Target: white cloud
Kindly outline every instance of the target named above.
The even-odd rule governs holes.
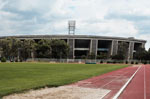
[[[20,17],[18,15],[13,13],[2,11],[0,11],[0,19],[4,20],[5,19],[13,18]]]
[[[7,3],[7,1],[1,0],[0,1],[0,11]]]
[[[77,20],[77,29],[76,29],[78,34],[82,33],[81,34],[97,35],[115,36],[126,36],[124,37],[134,36],[138,35],[138,29],[136,29],[136,26],[135,28],[134,23],[126,20],[105,20],[97,22],[92,22],[94,23],[87,21],[89,20],[85,20],[83,21],[79,20],[78,22]]]
[[[150,19],[150,1],[146,0],[42,0],[0,0],[0,35],[4,35],[35,34],[67,34],[67,21],[72,19],[77,21],[77,25],[76,34],[102,35],[113,36],[118,36],[129,37],[133,36],[138,38],[147,39],[148,39],[148,43],[150,42],[149,38],[146,36],[150,36],[149,34],[146,34],[150,29],[146,28],[150,26],[150,24],[148,20]],[[150,46],[146,44],[147,48],[150,47]]]
[[[12,1],[8,1],[10,2],[9,5],[10,6],[17,9],[17,10],[24,11],[40,10],[42,10],[48,7],[51,0],[43,0],[45,1],[39,0],[14,0]]]

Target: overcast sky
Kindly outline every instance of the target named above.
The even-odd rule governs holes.
[[[77,23],[76,28],[76,34],[89,35],[110,36],[133,37],[134,37],[138,39],[144,39],[148,41],[149,42],[145,45],[147,50],[150,46],[150,0],[0,0],[0,36],[15,35],[32,35],[39,34],[37,35],[50,34],[68,34],[67,25],[68,20],[76,20]]]

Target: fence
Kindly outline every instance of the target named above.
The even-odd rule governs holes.
[[[113,64],[118,63],[126,63],[126,64],[130,63],[133,64],[144,63],[148,64],[146,63],[150,63],[150,61],[146,61],[136,60],[113,60],[109,59],[105,60],[99,59],[55,59],[41,58],[33,58],[35,59],[30,58],[26,60],[28,61],[26,62],[33,62],[31,61],[40,62],[44,62],[59,63],[115,63]]]

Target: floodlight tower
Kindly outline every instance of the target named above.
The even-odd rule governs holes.
[[[71,20],[69,21],[68,22],[68,34],[70,35],[74,35],[75,34],[75,30],[76,26],[75,28],[76,22],[77,21]]]

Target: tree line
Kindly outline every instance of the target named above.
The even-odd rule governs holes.
[[[54,39],[42,39],[37,41],[35,40],[29,39],[25,39],[23,40],[12,37],[7,38],[1,39],[0,40],[0,57],[2,58],[6,58],[7,60],[14,61],[26,61],[26,59],[31,58],[46,58],[63,59],[68,58],[69,50],[69,46],[64,40]],[[84,55],[79,58],[84,59],[105,59],[122,60],[126,60],[128,57],[128,44],[123,42],[121,43],[119,43],[118,50],[117,54],[112,56],[109,56],[108,53],[98,53],[98,54],[96,57],[94,53],[90,53],[86,56]],[[139,47],[137,51],[134,54],[133,59],[138,60],[150,60],[150,48],[147,52],[145,49],[146,48]]]
[[[147,61],[150,61],[150,48],[147,50],[144,49],[146,48],[142,48],[140,47],[136,52],[133,58],[138,60],[145,61],[143,60]]]
[[[133,60],[146,61],[150,61],[150,49],[147,51],[144,47],[143,49],[140,45],[139,47],[136,51],[136,52],[133,53]],[[112,59],[124,60],[128,58],[128,44],[123,42],[119,44],[121,45],[118,46],[118,51],[117,55],[112,56]]]
[[[118,44],[118,50],[116,55],[111,55],[110,57],[109,53],[102,53],[104,52],[98,53],[98,54],[96,57],[94,53],[91,53],[86,56],[84,55],[80,57],[83,59],[101,59],[105,60],[109,59],[116,60],[128,60],[128,47],[129,47],[127,43],[123,42],[122,42]],[[150,61],[150,48],[148,51],[144,48],[140,47],[136,50],[137,51],[133,53],[133,60],[148,61]]]
[[[1,39],[0,42],[0,52],[1,58],[6,58],[7,60],[14,61],[24,61],[28,58],[58,58],[56,59],[63,58],[67,58],[68,56],[69,51],[69,47],[65,41],[64,40],[52,39],[53,40],[47,39],[42,39],[38,41],[35,42],[35,40],[29,39],[22,40],[12,37],[8,37],[10,38]]]
[[[104,52],[97,53],[97,55],[96,57],[94,53],[90,53],[86,56],[84,55],[80,57],[83,59],[101,59],[105,60],[109,59],[118,60],[123,60],[127,59],[128,53],[127,49],[128,51],[128,44],[124,42],[120,42],[122,43],[119,43],[118,48],[118,50],[116,55],[111,55],[110,57],[110,53]]]

